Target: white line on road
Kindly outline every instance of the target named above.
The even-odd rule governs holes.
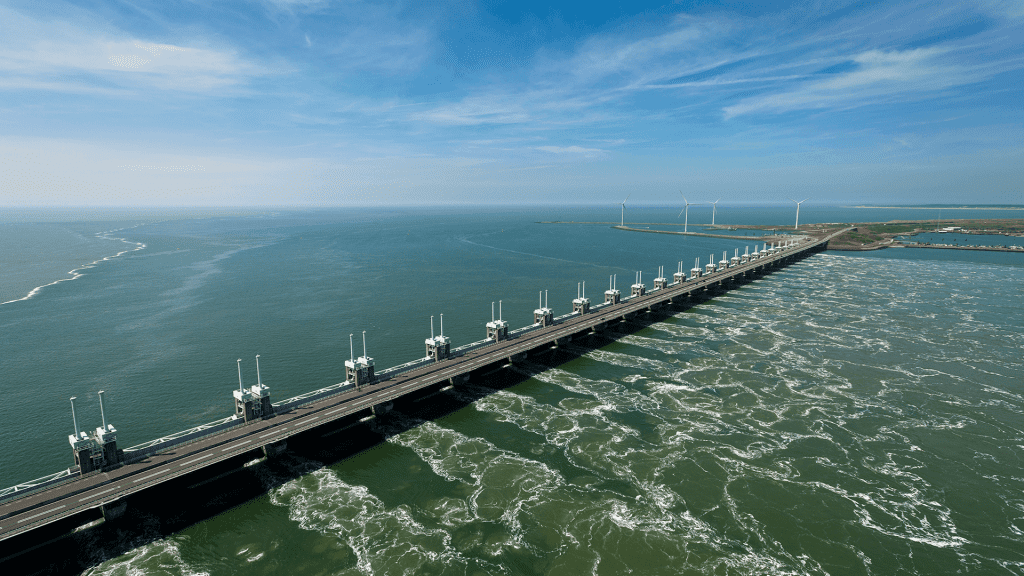
[[[18,523],[26,522],[26,521],[45,515],[66,507],[65,505],[61,505],[50,509],[25,518],[18,521]]]
[[[235,445],[224,448],[221,450],[222,452],[234,449],[244,445],[253,442],[250,440],[246,440],[248,441],[241,442]]]
[[[164,474],[164,473],[165,472],[161,471],[133,480],[133,483],[141,482],[141,481],[158,476]]]
[[[267,437],[278,433],[279,431],[280,430],[275,430],[270,432],[259,436],[258,438],[262,439]]]
[[[106,493],[111,492],[117,489],[117,487],[113,487],[115,488],[110,488],[106,490],[101,491],[79,499],[80,502],[86,500],[99,496]]]
[[[194,463],[209,457],[213,456],[213,454],[207,454],[183,463],[179,464],[179,466],[186,466]]]

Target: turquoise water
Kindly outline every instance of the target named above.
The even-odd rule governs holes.
[[[288,454],[274,466],[252,465],[244,474],[270,491],[245,504],[168,535],[157,527],[119,542],[95,542],[82,567],[89,574],[169,573],[420,574],[765,574],[1024,574],[1024,480],[1020,475],[1024,428],[1021,289],[1024,257],[997,252],[998,260],[932,259],[940,251],[904,249],[861,254],[825,253],[638,330],[579,350],[575,359],[542,358],[522,367],[521,383],[486,395],[487,379],[448,394],[482,399],[439,419],[422,422],[406,413],[370,425],[387,440],[375,448],[327,465],[307,455]],[[283,398],[339,381],[349,334],[367,330],[369,353],[384,367],[420,357],[431,314],[445,313],[445,330],[456,345],[482,339],[492,300],[500,300],[512,327],[529,323],[539,290],[547,289],[556,314],[568,313],[577,282],[586,281],[594,299],[615,273],[622,288],[641,269],[648,285],[658,269],[750,246],[749,241],[630,233],[599,225],[544,225],[539,220],[599,221],[608,217],[598,210],[462,210],[454,211],[371,210],[277,213],[135,222],[99,244],[144,248],[101,262],[76,279],[46,287],[31,298],[0,306],[2,408],[0,484],[9,485],[70,465],[68,396],[79,396],[79,422],[98,426],[95,391],[105,390],[107,415],[126,446],[230,414],[236,357],[254,379],[254,354],[274,398]],[[67,222],[85,238],[126,225],[122,222]],[[818,215],[828,221],[897,218],[888,211],[882,217],[835,210]],[[670,221],[679,208],[646,213],[649,222]],[[750,208],[749,221],[780,216]],[[40,270],[36,287],[54,280]]]

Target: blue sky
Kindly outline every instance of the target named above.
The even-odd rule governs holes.
[[[540,3],[501,1],[407,3],[317,0],[32,2],[0,0],[0,206],[148,205],[207,206],[272,205],[322,206],[469,203],[617,203],[629,193],[635,203],[677,204],[681,190],[694,202],[722,197],[724,203],[776,203],[797,196],[838,203],[1023,203],[1024,5],[1020,1],[934,2],[674,2]]]

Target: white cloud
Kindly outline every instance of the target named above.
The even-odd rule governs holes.
[[[794,90],[750,98],[724,108],[725,118],[754,113],[777,113],[805,109],[849,107],[877,103],[888,103],[895,99],[915,98],[925,93],[977,82],[990,75],[977,68],[968,67],[948,62],[948,50],[937,48],[923,48],[903,51],[870,50],[859,54],[850,59],[857,64],[856,69],[821,80],[808,81]]]
[[[508,101],[514,99],[510,96],[504,97],[490,97],[479,96],[467,98],[460,102],[439,106],[423,112],[412,113],[410,119],[425,121],[432,123],[446,125],[459,125],[464,126],[486,124],[511,124],[527,122],[531,119],[530,114],[520,104]]]
[[[692,50],[698,47],[698,43],[707,31],[693,24],[674,29],[650,37],[627,41],[620,37],[594,37],[573,57],[572,62],[575,75],[586,78],[601,77],[610,74],[624,72],[635,74],[651,63],[668,55]]]
[[[590,156],[606,153],[605,150],[593,148],[586,148],[574,145],[565,147],[556,146],[552,146],[541,146],[535,147],[535,149],[546,152],[558,154],[580,154]]]
[[[6,77],[6,86],[76,92],[89,78],[108,87],[111,83],[126,88],[143,89],[152,88],[189,92],[219,90],[244,83],[247,78],[265,73],[265,69],[241,58],[233,50],[204,47],[191,47],[149,42],[131,37],[117,30],[85,28],[69,22],[35,20],[9,9],[0,8],[0,69]]]

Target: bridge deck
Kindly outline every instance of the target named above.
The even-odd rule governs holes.
[[[126,465],[108,472],[98,473],[0,504],[0,541],[67,517],[117,501],[127,496],[217,463],[368,409],[373,406],[446,381],[519,354],[546,347],[562,339],[626,317],[704,290],[750,272],[756,272],[817,250],[825,246],[832,235],[742,265],[625,300],[616,305],[604,306],[585,315],[572,317],[552,326],[531,331],[517,337],[470,351],[459,357],[424,366],[385,380],[279,413],[272,418],[233,428],[153,455],[142,461]]]

